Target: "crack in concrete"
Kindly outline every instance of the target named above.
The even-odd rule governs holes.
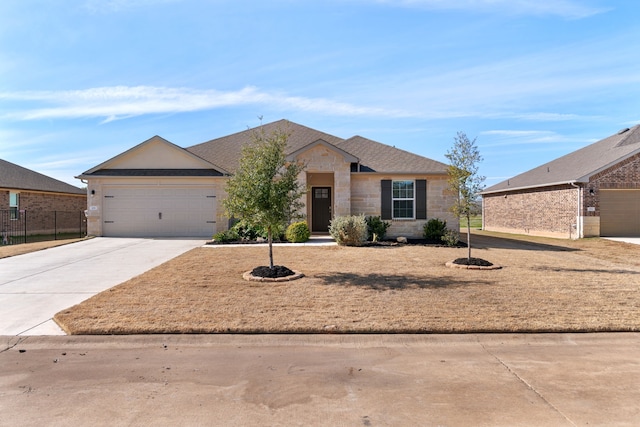
[[[503,360],[488,349],[485,346],[478,337],[477,341],[485,352],[494,358],[512,375],[519,381],[523,384],[536,395],[540,399],[547,405],[560,415],[569,423],[573,426],[576,427],[578,426],[566,415],[558,408],[549,401],[537,390],[528,382],[523,378],[514,370],[503,361]]]
[[[8,343],[8,347],[4,348],[5,349],[0,350],[0,354],[1,353],[5,352],[14,348],[21,343],[27,340],[29,338],[27,337],[19,337],[15,336],[17,337],[10,337],[13,338],[18,338],[18,340],[12,345]]]

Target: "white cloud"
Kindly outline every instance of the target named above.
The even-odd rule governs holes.
[[[558,16],[569,19],[579,19],[605,12],[610,9],[588,6],[584,1],[568,0],[378,0],[379,3],[409,7],[442,10],[456,10],[478,12],[499,13],[521,15],[532,15],[536,16],[547,15]]]
[[[308,111],[334,115],[408,117],[416,116],[408,112],[372,107],[364,107],[326,99],[297,97],[261,91],[254,87],[246,87],[237,91],[198,90],[186,88],[176,88],[141,86],[132,87],[124,86],[116,86],[67,91],[33,91],[0,93],[0,99],[11,101],[20,101],[19,106],[0,117],[5,119],[16,120],[66,119],[79,118],[103,118],[104,122],[148,114],[178,113],[200,111],[225,107],[255,104],[262,104],[286,110]],[[36,104],[31,108],[24,108],[24,102]]]
[[[511,146],[518,145],[539,145],[565,143],[585,143],[584,137],[571,137],[559,134],[553,131],[541,130],[489,130],[480,132],[481,135],[486,136],[483,140],[490,142],[482,144],[483,148]]]

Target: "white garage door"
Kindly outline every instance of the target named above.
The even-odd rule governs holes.
[[[180,187],[174,186],[168,187],[133,186],[129,187],[104,187],[103,217],[103,235],[114,237],[202,237],[212,238],[214,231],[216,212],[216,199],[213,189],[193,187]]]
[[[600,190],[600,236],[633,237],[640,236],[640,190],[634,189],[627,189],[623,190]]]

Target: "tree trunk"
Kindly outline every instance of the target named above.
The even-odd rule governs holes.
[[[272,241],[273,243],[272,234],[272,229],[270,225],[268,228],[268,237],[269,253],[269,257],[270,265],[269,263],[270,269],[272,269],[273,271],[274,265],[273,258]]]
[[[468,256],[468,260],[472,259],[471,258],[471,254],[470,231],[470,214],[468,214],[466,215],[467,223],[467,236]]]

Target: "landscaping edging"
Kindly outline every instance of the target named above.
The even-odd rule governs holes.
[[[267,282],[284,282],[296,280],[305,276],[302,272],[294,271],[295,274],[293,275],[283,277],[273,278],[254,276],[251,271],[246,271],[248,272],[243,273],[243,279],[248,281]]]
[[[479,270],[495,270],[500,269],[503,267],[498,265],[486,266],[469,265],[457,264],[451,261],[445,263],[445,265],[450,268],[464,269]]]

